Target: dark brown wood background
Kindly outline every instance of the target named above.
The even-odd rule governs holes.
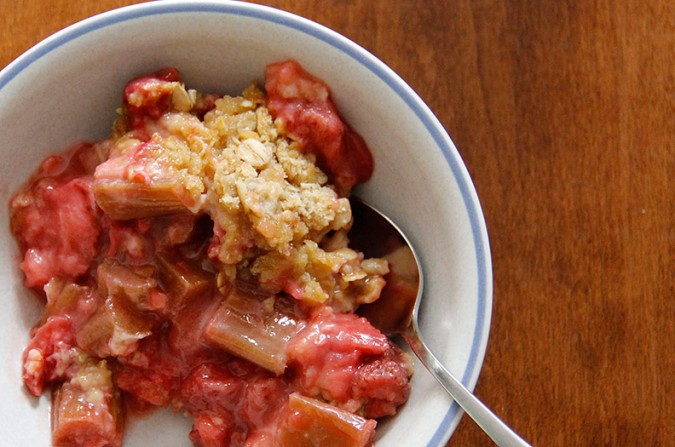
[[[431,107],[454,140],[474,180],[487,221],[494,266],[494,306],[490,340],[476,394],[529,441],[540,446],[675,446],[675,216],[673,182],[675,171],[675,2],[664,0],[390,0],[271,0],[258,2],[297,13],[340,32],[375,54],[403,77]],[[135,2],[123,0],[0,0],[0,68],[51,33],[93,14]],[[465,416],[449,446],[491,445],[489,439]]]

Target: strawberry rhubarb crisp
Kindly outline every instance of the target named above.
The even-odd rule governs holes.
[[[52,420],[53,446],[121,446],[125,419],[135,412],[168,405],[195,420],[188,438],[197,446],[337,446],[352,447],[372,445],[377,418],[393,415],[409,396],[410,358],[354,310],[379,298],[389,269],[386,260],[366,257],[350,246],[347,234],[353,220],[348,195],[355,184],[370,179],[374,161],[363,139],[341,120],[326,84],[291,60],[268,65],[263,86],[253,84],[236,97],[203,93],[185,87],[177,70],[169,68],[131,80],[123,90],[123,101],[109,139],[94,143],[80,143],[43,161],[37,171],[11,200],[11,228],[20,246],[25,284],[45,300],[44,315],[31,331],[31,339],[24,352],[23,379],[27,390],[36,397],[53,390]]]

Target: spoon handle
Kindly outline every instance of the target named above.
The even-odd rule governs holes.
[[[462,408],[484,431],[499,447],[529,447],[531,446],[502,421],[486,406],[476,397],[457,379],[449,372],[433,354],[419,336],[413,325],[403,335],[403,337],[420,360],[450,395]]]

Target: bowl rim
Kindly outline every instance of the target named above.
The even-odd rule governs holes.
[[[263,20],[281,26],[290,28],[318,39],[342,52],[374,74],[398,95],[415,114],[440,149],[456,181],[469,218],[476,259],[477,285],[477,305],[476,322],[466,369],[460,380],[470,390],[474,389],[483,363],[489,336],[493,298],[492,264],[487,229],[479,199],[467,169],[456,147],[441,123],[422,99],[399,75],[373,54],[348,38],[325,26],[304,17],[272,7],[250,3],[226,0],[164,0],[160,2],[139,3],[110,10],[79,21],[47,37],[19,56],[0,71],[0,92],[27,68],[44,56],[73,40],[96,30],[127,21],[157,15],[184,13],[216,13],[241,16]],[[427,447],[444,446],[459,423],[463,412],[457,403],[453,401]]]

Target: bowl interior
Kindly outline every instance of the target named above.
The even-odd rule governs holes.
[[[132,77],[167,66],[178,67],[187,85],[204,91],[237,94],[253,79],[261,79],[265,64],[292,57],[332,87],[334,99],[343,116],[368,141],[377,162],[374,177],[357,192],[388,214],[406,231],[423,261],[426,287],[421,322],[423,335],[438,357],[471,389],[475,384],[481,367],[489,329],[492,286],[488,240],[481,211],[471,180],[453,144],[433,114],[398,76],[365,50],[329,30],[299,17],[256,5],[238,3],[170,1],[144,4],[107,13],[74,25],[37,45],[0,73],[0,147],[4,161],[1,168],[0,189],[4,203],[44,157],[79,140],[95,140],[107,137],[124,84]],[[16,248],[9,232],[7,206],[2,206],[0,240],[5,252],[0,258],[0,277],[4,286],[5,311],[0,318],[0,349],[3,359],[0,387],[5,397],[0,412],[4,422],[0,436],[16,445],[47,445],[49,440],[48,399],[30,399],[21,386],[21,352],[28,339],[28,329],[38,320],[41,304],[22,287]],[[411,398],[396,417],[378,424],[378,446],[443,446],[462,414],[421,365],[417,363]],[[165,445],[188,445],[189,420],[166,410],[130,425],[124,446]]]

